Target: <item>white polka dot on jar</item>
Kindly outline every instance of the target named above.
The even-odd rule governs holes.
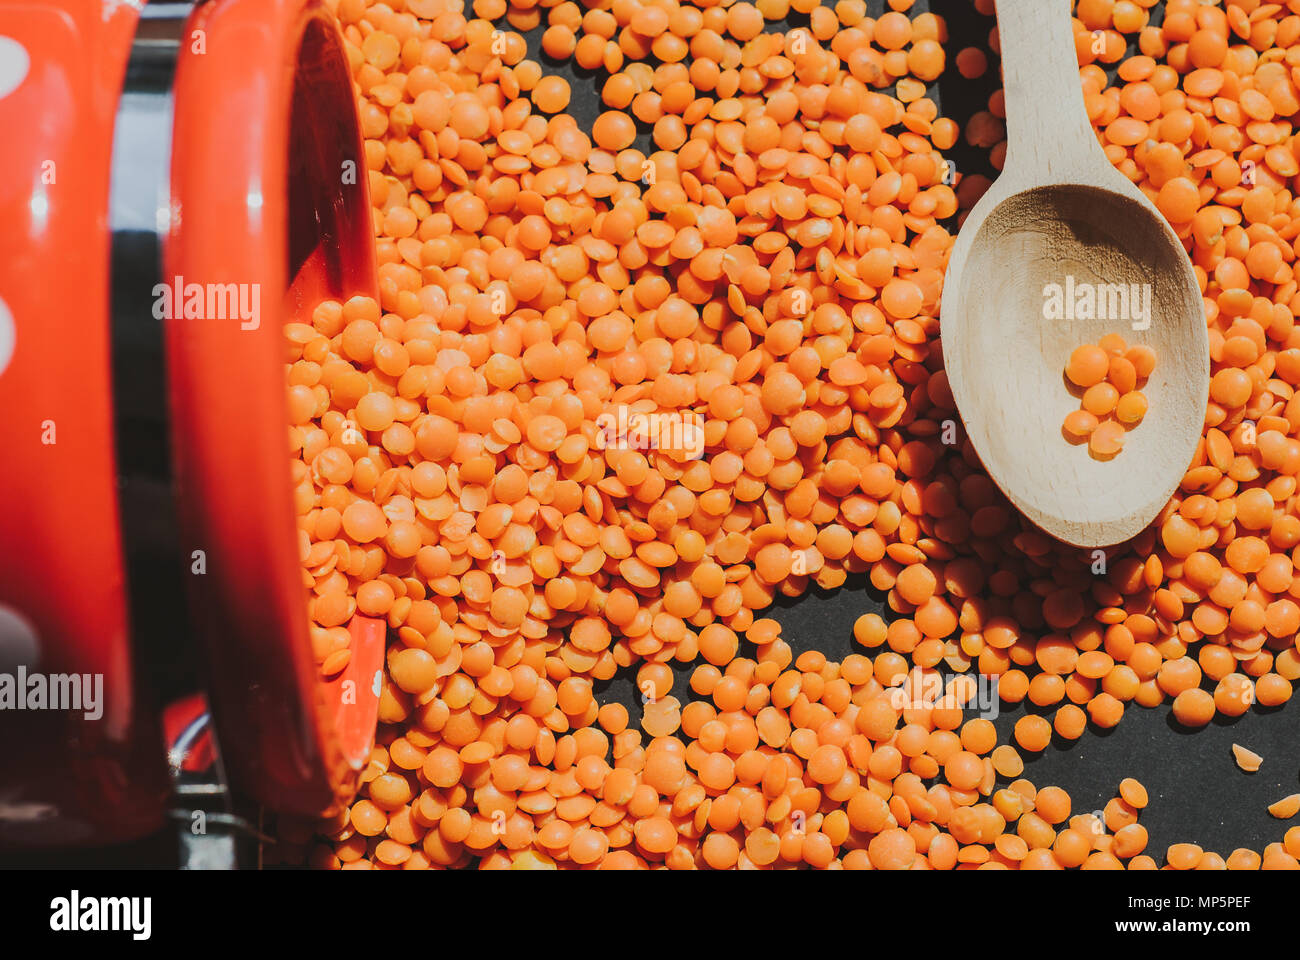
[[[38,665],[40,654],[40,642],[34,626],[23,614],[11,607],[0,603],[0,672],[11,673],[20,665],[32,668]]]
[[[27,76],[30,68],[30,58],[25,47],[13,38],[0,36],[0,100],[16,90]]]
[[[0,297],[0,375],[4,372],[12,358],[16,341],[16,330],[12,314],[4,300]]]

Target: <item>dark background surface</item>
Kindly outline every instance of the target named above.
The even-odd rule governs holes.
[[[1091,726],[1077,742],[1055,740],[1040,757],[1027,756],[1024,775],[1040,787],[1055,783],[1071,793],[1074,814],[1101,809],[1117,792],[1119,781],[1132,775],[1148,788],[1151,802],[1139,819],[1151,834],[1147,851],[1161,864],[1168,844],[1193,841],[1226,857],[1237,846],[1260,851],[1297,821],[1279,821],[1267,814],[1267,805],[1300,789],[1300,711],[1294,701],[1267,712],[1256,706],[1246,716],[1230,721],[1220,717],[1203,730],[1185,731],[1172,720],[1168,703],[1151,710],[1131,705],[1120,725],[1107,732]],[[815,648],[834,660],[862,650],[852,640],[852,625],[861,614],[874,611],[889,620],[894,616],[880,595],[859,575],[832,593],[814,588],[797,600],[780,599],[768,615],[778,620],[795,654]],[[945,115],[963,125],[972,114],[987,107],[988,96],[999,87],[996,57],[990,54],[990,69],[974,81],[962,78],[953,65],[957,52],[968,45],[987,49],[994,18],[977,15],[970,0],[918,0],[908,15],[931,11],[944,17],[948,23],[947,71],[927,92]],[[175,865],[170,839],[164,835],[132,846],[92,852],[28,855],[9,865]],[[526,34],[530,57],[571,82],[572,98],[568,110],[587,131],[604,108],[599,99],[605,73],[577,70],[572,62],[555,62],[540,51],[540,38],[546,24]],[[600,702],[618,701],[627,705],[636,725],[641,709],[633,671],[626,671],[597,689]],[[947,154],[962,174],[997,175],[988,162],[988,151],[971,148],[961,141]],[[1236,768],[1230,747],[1236,741],[1265,757],[1259,773],[1247,774]],[[1026,707],[1003,705],[996,721],[1000,742],[1011,742],[1011,729]],[[673,693],[683,703],[695,698],[687,683],[692,667],[673,664],[677,671]],[[784,30],[808,25],[808,17],[793,13],[787,21],[769,24],[768,30]],[[647,125],[640,125],[636,148],[652,151]],[[886,11],[885,0],[866,0],[868,15],[875,17]],[[1151,11],[1158,24],[1163,4]]]

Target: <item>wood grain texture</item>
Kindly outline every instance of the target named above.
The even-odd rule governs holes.
[[[1008,152],[1004,171],[967,217],[956,241],[946,275],[940,318],[945,366],[967,433],[990,475],[1017,508],[1049,534],[1082,547],[1110,546],[1127,540],[1145,528],[1165,504],[1192,460],[1202,429],[1208,393],[1209,367],[1207,325],[1195,275],[1181,242],[1151,202],[1109,163],[1086,116],[1074,50],[1068,0],[997,0],[1007,110]],[[1061,432],[1062,420],[1080,403],[1062,373],[1073,348],[1117,332],[1130,343],[1148,343],[1157,353],[1156,369],[1144,389],[1150,405],[1144,421],[1128,433],[1124,450],[1111,461],[1094,460],[1084,445],[1072,445]],[[1092,319],[1048,319],[1044,317],[1045,287],[1069,282],[1118,291],[1116,285],[1151,294],[1148,329],[1134,306]]]

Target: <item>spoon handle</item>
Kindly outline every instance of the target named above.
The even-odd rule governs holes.
[[[1086,114],[1076,55],[1068,0],[996,0],[1008,134],[1008,148],[1005,168],[1029,185],[1084,179],[1102,164],[1109,166]]]

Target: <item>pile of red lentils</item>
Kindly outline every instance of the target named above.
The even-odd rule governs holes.
[[[1156,359],[1153,349],[1144,345],[1128,346],[1119,334],[1111,333],[1102,337],[1098,344],[1084,344],[1072,351],[1064,371],[1067,382],[1081,398],[1080,407],[1066,415],[1062,431],[1069,442],[1079,444],[1087,442],[1092,457],[1104,460],[1113,459],[1123,447],[1126,432],[1134,428],[1144,417],[1148,406],[1146,398],[1140,389],[1154,370]]]
[[[1086,105],[1109,158],[1151,197],[1186,243],[1203,291],[1213,367],[1204,437],[1176,494],[1150,528],[1097,563],[1024,522],[989,479],[961,434],[942,359],[937,309],[956,224],[989,184],[980,175],[954,179],[944,155],[963,137],[999,167],[1006,148],[1000,92],[961,129],[925,93],[946,68],[972,80],[995,67],[996,35],[962,49],[940,18],[895,0],[875,19],[862,0],[472,0],[333,0],[357,86],[377,235],[381,296],[326,303],[286,329],[300,538],[317,657],[327,675],[348,662],[346,622],[355,614],[385,618],[391,630],[376,744],[357,800],[325,824],[283,829],[281,851],[329,868],[418,868],[1297,869],[1300,826],[1258,851],[1216,853],[1187,842],[1147,853],[1143,785],[1128,778],[1101,813],[1078,813],[1064,790],[1023,780],[1024,758],[1166,700],[1185,727],[1286,702],[1300,677],[1297,476],[1300,471],[1300,330],[1296,330],[1300,80],[1300,0],[1167,0],[1159,27],[1149,23],[1153,0],[1078,0],[1075,27]],[[891,616],[863,615],[853,631],[861,650],[838,662],[792,648],[765,611],[776,596],[838,586],[859,573],[887,595]],[[603,112],[588,130],[568,115],[570,84],[528,57],[522,33],[544,24],[543,51],[597,73]],[[611,435],[598,424],[615,415],[701,418],[703,452]],[[1003,702],[1035,704],[1007,742],[968,709],[980,675],[996,677]],[[640,717],[592,692],[620,672],[633,677],[645,706]],[[906,695],[939,670],[959,676],[937,700]],[[691,666],[689,703],[670,695],[673,664]]]

